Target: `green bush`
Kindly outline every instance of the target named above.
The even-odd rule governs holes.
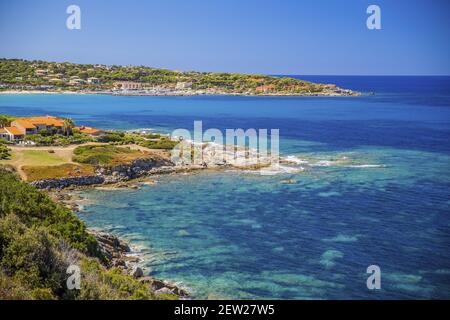
[[[140,143],[141,146],[146,147],[152,149],[161,149],[170,150],[174,148],[179,142],[170,140],[171,139],[165,138],[161,138],[160,140],[156,141],[151,140],[147,140],[143,142]]]
[[[10,149],[6,146],[0,143],[0,160],[5,160],[10,159],[11,155],[10,153]]]
[[[0,300],[11,299],[35,299],[39,300],[72,299],[165,299],[170,297],[157,296],[144,284],[130,276],[122,273],[119,269],[107,269],[100,264],[99,257],[103,259],[95,239],[86,232],[84,224],[70,211],[54,203],[43,193],[19,180],[13,173],[0,168]],[[67,277],[66,270],[70,264],[77,264],[81,270],[81,290],[68,290],[66,284]]]
[[[80,251],[93,255],[99,256],[96,242],[93,236],[87,233],[85,225],[69,210],[53,202],[48,196],[29,185],[21,182],[17,176],[12,173],[0,168],[0,218],[10,214],[14,214],[18,216],[21,222],[27,226],[42,226],[47,228],[53,236],[61,238]]]
[[[73,144],[81,144],[94,141],[92,137],[88,135],[80,133],[74,132],[73,134],[68,136],[64,136],[59,134],[40,134],[42,133],[31,135],[27,135],[25,138],[26,141],[31,141],[38,145],[43,145],[47,146],[50,145],[61,146],[65,146]]]
[[[142,156],[141,152],[137,150],[131,150],[130,148],[113,146],[114,145],[90,145],[86,146],[82,146],[78,147],[74,150],[73,161],[84,164],[97,165],[111,165],[125,163],[130,160],[132,160]]]
[[[143,136],[146,138],[149,139],[157,139],[161,138],[161,135],[159,134],[148,134]]]
[[[15,120],[16,118],[17,117],[6,115],[0,115],[0,127],[2,127],[9,126],[11,122]]]
[[[109,142],[120,142],[124,140],[125,134],[121,132],[109,132],[107,133],[106,133],[97,138],[97,141],[100,142],[108,143]]]

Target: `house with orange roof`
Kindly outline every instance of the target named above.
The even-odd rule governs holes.
[[[77,129],[81,132],[79,133],[87,134],[92,136],[96,136],[100,135],[104,133],[103,131],[95,128],[83,126],[78,127],[74,128]]]
[[[38,132],[42,130],[46,130],[55,132],[56,133],[62,133],[64,124],[64,119],[59,118],[52,116],[40,116],[36,117],[32,117],[24,119],[36,127],[37,131]]]
[[[35,116],[37,117],[19,118],[11,122],[10,126],[6,127],[0,128],[0,139],[11,141],[18,141],[23,140],[26,135],[38,134],[44,130],[52,134],[63,134],[64,130],[65,120],[54,116]],[[81,133],[93,136],[98,136],[104,133],[102,130],[90,127],[81,126],[76,128]]]
[[[13,121],[12,120],[11,126],[13,126],[19,129],[24,135],[35,134],[37,133],[37,128],[33,123],[26,119],[17,119]]]
[[[4,140],[9,141],[10,139],[10,135],[6,130],[4,127],[0,127],[0,140]]]
[[[5,140],[12,141],[18,141],[23,139],[25,135],[21,130],[16,127],[12,126],[8,126],[10,127],[5,127],[3,128],[6,132],[7,139]]]

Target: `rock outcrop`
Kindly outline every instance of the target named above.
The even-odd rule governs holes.
[[[31,182],[31,186],[32,185],[39,189],[63,189],[72,186],[85,186],[90,185],[101,184],[105,181],[104,177],[95,175],[93,176],[89,176],[71,177],[55,179],[41,180]]]
[[[92,234],[96,238],[99,245],[100,250],[107,259],[110,267],[116,266],[117,267],[126,267],[126,264],[118,260],[123,260],[124,255],[131,252],[130,248],[126,242],[122,241],[117,237],[111,234],[90,229],[87,231]]]
[[[163,168],[170,168],[175,165],[169,160],[160,158],[146,158],[144,159],[139,159],[135,160],[129,164],[125,164],[111,167],[112,166],[101,166],[97,167],[95,171],[97,175],[104,177],[104,183],[116,183],[138,178],[146,175],[153,172],[152,170]]]
[[[105,266],[109,268],[114,267],[121,269],[125,273],[137,278],[141,282],[147,285],[157,294],[170,294],[177,295],[180,299],[185,299],[189,298],[189,294],[184,290],[173,284],[148,276],[144,276],[144,271],[138,264],[141,258],[134,256],[128,256],[133,253],[129,245],[114,235],[104,232],[91,229],[87,230],[97,239],[100,251],[106,256],[107,261]]]
[[[174,165],[170,160],[161,158],[145,158],[135,160],[130,163],[116,166],[98,166],[95,170],[95,175],[75,177],[68,177],[55,179],[39,180],[30,183],[32,185],[40,189],[63,189],[74,186],[84,186],[106,184],[112,184],[126,181],[152,174],[169,173],[175,171]]]

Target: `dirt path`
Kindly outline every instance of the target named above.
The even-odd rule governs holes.
[[[12,159],[6,163],[14,167],[21,178],[26,181],[27,177],[23,169],[24,163],[24,151],[50,151],[54,152],[54,155],[62,159],[65,163],[80,165],[77,163],[73,163],[72,158],[74,149],[81,145],[71,145],[67,146],[8,146],[13,151],[14,155],[13,159]],[[98,143],[90,142],[82,145],[102,145],[102,143]],[[41,165],[45,166],[47,164],[43,163]]]

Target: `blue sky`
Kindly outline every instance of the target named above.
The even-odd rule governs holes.
[[[275,74],[380,75],[450,75],[450,21],[447,16],[450,11],[450,0],[344,0],[183,0],[129,0],[125,1],[109,0],[0,0],[0,57],[91,63],[144,65],[182,70],[220,71]],[[380,5],[382,16],[382,30],[369,30],[366,26],[366,8],[371,4]],[[71,4],[79,5],[82,13],[80,30],[67,30],[66,25],[66,8]]]

